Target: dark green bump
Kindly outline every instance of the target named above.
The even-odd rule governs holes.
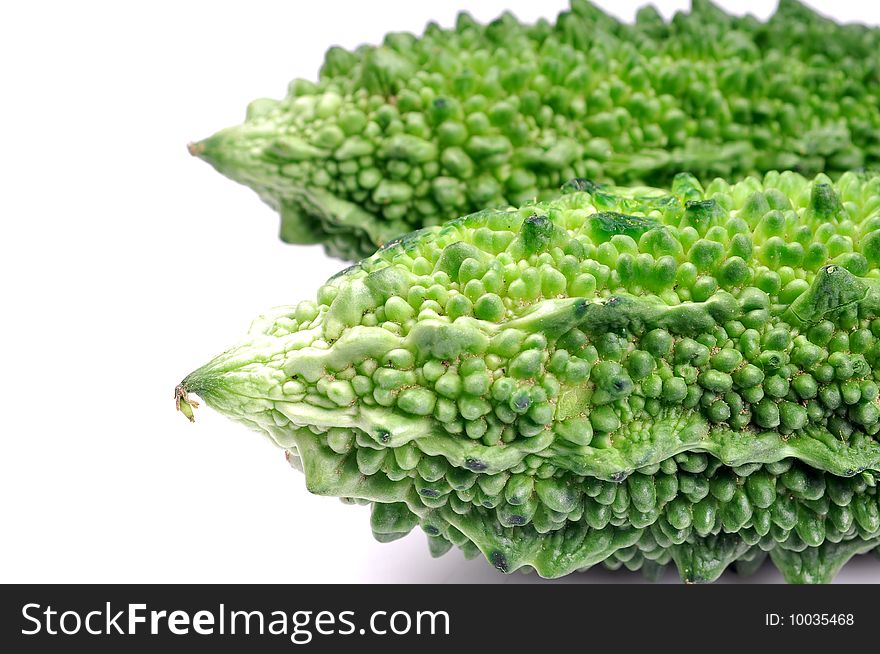
[[[812,187],[809,206],[812,216],[820,220],[824,221],[839,220],[842,209],[840,199],[832,185],[825,183],[815,183]]]
[[[590,217],[591,232],[595,238],[608,239],[615,235],[625,235],[636,239],[643,234],[658,226],[657,222],[647,218],[608,211],[597,213]]]
[[[551,240],[554,232],[553,223],[545,216],[533,214],[523,222],[521,230],[521,235],[525,252],[529,254],[533,254],[545,250]]]

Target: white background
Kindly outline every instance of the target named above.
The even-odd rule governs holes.
[[[467,8],[480,20],[490,20],[508,7],[524,20],[555,16],[566,1],[491,0],[399,1],[324,0],[316,2],[5,3],[0,11],[0,190],[2,295],[0,397],[0,582],[242,582],[445,581],[514,582],[536,578],[498,573],[481,560],[465,561],[457,551],[432,561],[421,531],[393,544],[380,545],[371,538],[367,509],[307,494],[302,478],[267,441],[203,407],[193,426],[173,411],[173,387],[184,375],[241,337],[253,317],[268,307],[312,297],[320,283],[343,266],[316,247],[287,246],[276,239],[278,219],[250,190],[232,183],[186,153],[186,143],[240,121],[251,98],[282,96],[291,77],[315,78],[327,46],[378,42],[390,30],[420,31],[429,18],[449,27],[457,10]],[[880,5],[862,0],[813,0],[813,5],[842,19],[880,24]],[[880,561],[865,557],[846,568],[838,581],[880,581]],[[566,578],[564,582],[640,582],[640,575],[599,570]],[[767,17],[773,1],[720,1],[727,10]],[[640,1],[605,0],[599,3],[630,21]],[[689,4],[685,1],[656,2],[666,17]],[[781,578],[768,568],[758,579],[777,583]]]

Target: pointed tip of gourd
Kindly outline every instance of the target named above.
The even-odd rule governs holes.
[[[252,143],[254,135],[245,125],[235,125],[221,130],[200,140],[191,141],[187,145],[187,150],[190,155],[206,163],[225,176],[235,181],[245,180],[245,174],[253,169],[254,163],[254,153],[264,146]]]
[[[192,411],[200,405],[197,401],[190,398],[184,382],[176,386],[174,393],[176,410],[182,413],[191,423],[195,422],[194,411]]]
[[[208,163],[215,167],[229,157],[224,155],[224,148],[228,144],[229,140],[225,133],[232,131],[232,128],[228,130],[224,130],[213,135],[200,140],[187,143],[187,150],[190,155]]]
[[[187,149],[190,155],[197,157],[201,157],[205,151],[205,146],[203,141],[194,142],[196,141],[187,143]]]

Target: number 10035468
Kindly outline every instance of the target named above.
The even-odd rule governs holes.
[[[853,613],[792,613],[787,615],[783,615],[778,613],[767,613],[765,616],[765,625],[770,627],[789,626],[853,626],[855,622]]]

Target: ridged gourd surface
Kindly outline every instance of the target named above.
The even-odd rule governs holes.
[[[180,408],[191,416],[189,393],[200,395],[210,406],[268,436],[304,471],[310,491],[372,504],[372,527],[379,540],[398,538],[420,524],[437,555],[454,544],[470,555],[480,552],[499,570],[531,569],[553,578],[601,563],[658,573],[672,561],[686,581],[713,581],[732,563],[745,572],[759,565],[767,553],[791,582],[827,582],[850,557],[880,545],[877,479],[880,474],[880,404],[880,176],[846,173],[837,181],[776,172],[730,185],[718,179],[705,188],[691,174],[678,174],[668,190],[609,187],[574,179],[556,200],[484,211],[407,235],[327,281],[314,301],[277,309],[255,321],[248,338],[187,377],[175,392]]]
[[[414,229],[438,224],[474,211],[552,197],[566,180],[577,177],[620,184],[668,185],[676,172],[687,169],[705,184],[717,176],[733,179],[770,170],[795,170],[810,177],[822,171],[834,176],[850,169],[880,165],[880,29],[838,24],[791,0],[782,0],[778,12],[766,22],[728,15],[704,0],[666,23],[651,6],[640,10],[634,25],[619,22],[587,3],[577,0],[553,22],[524,25],[508,14],[484,26],[463,14],[449,30],[431,24],[420,38],[407,33],[390,33],[380,46],[329,50],[318,81],[294,80],[285,99],[253,101],[245,122],[192,145],[190,149],[229,177],[251,187],[281,215],[281,239],[296,243],[323,243],[330,254],[353,261],[373,253],[376,247]]]

